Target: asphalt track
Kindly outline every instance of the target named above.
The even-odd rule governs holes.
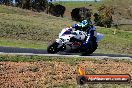
[[[132,56],[124,55],[112,54],[108,54],[94,53],[92,55],[88,56],[82,56],[78,53],[72,53],[60,52],[56,54],[48,54],[46,50],[40,49],[34,49],[24,48],[10,47],[0,47],[0,55],[31,55],[46,56],[51,56],[66,57],[75,57],[73,58],[77,57],[90,58],[104,59],[104,58],[119,59],[128,59],[132,60]]]

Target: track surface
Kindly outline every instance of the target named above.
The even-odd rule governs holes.
[[[132,60],[132,56],[124,55],[110,54],[105,54],[95,53],[90,56],[82,56],[77,53],[70,53],[62,52],[55,54],[48,54],[46,50],[38,49],[31,49],[23,48],[9,47],[0,47],[0,54],[3,55],[3,54],[6,55],[4,54],[11,55],[32,55],[47,56],[59,56],[63,57],[61,56],[66,57],[78,57],[91,58],[104,59],[105,58],[120,59],[128,59]]]

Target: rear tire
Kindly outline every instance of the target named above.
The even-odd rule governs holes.
[[[83,56],[92,54],[97,48],[98,46],[96,42],[95,44],[93,44],[91,48],[81,53]]]
[[[57,42],[53,42],[52,44],[48,46],[47,51],[49,53],[54,54],[58,52],[59,51],[57,47],[58,47],[59,44]]]

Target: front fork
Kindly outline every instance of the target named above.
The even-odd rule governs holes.
[[[56,42],[59,44],[57,48],[61,51],[62,51],[66,50],[66,46],[61,39],[56,39]]]

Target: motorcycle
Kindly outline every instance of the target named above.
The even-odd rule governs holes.
[[[49,53],[54,54],[60,51],[70,52],[74,52],[81,53],[84,55],[84,54],[87,55],[91,54],[97,49],[98,43],[97,45],[98,41],[99,41],[103,38],[103,34],[99,33],[97,33],[96,43],[94,44],[92,48],[88,49],[81,49],[82,42],[80,41],[84,41],[86,38],[87,37],[88,37],[84,31],[76,30],[73,29],[75,28],[69,27],[65,28],[63,28],[61,32],[59,34],[59,38],[55,40],[52,44],[48,46],[47,51]]]

